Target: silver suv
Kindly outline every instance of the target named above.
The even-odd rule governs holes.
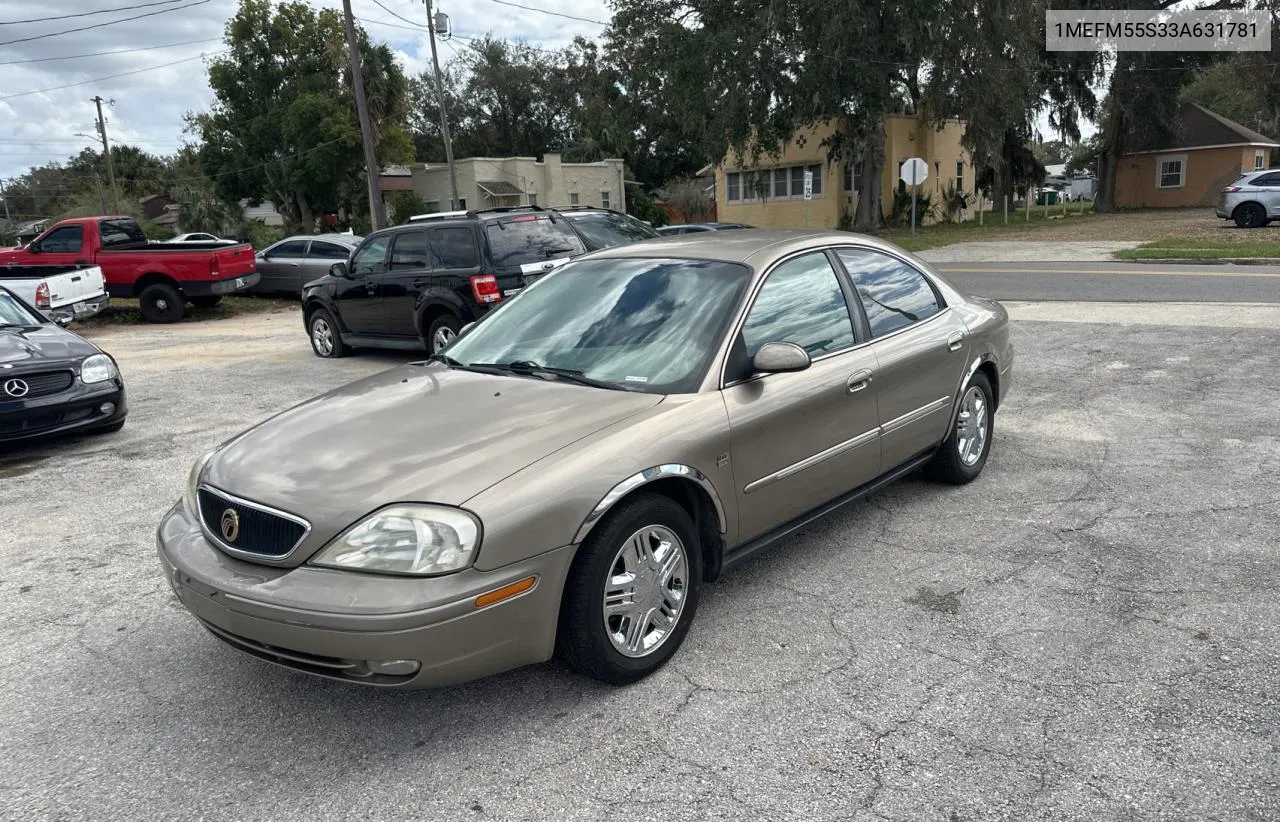
[[[1271,169],[1247,173],[1233,183],[1223,188],[1216,212],[1218,217],[1233,220],[1240,228],[1260,228],[1266,226],[1271,220],[1280,218],[1280,170]]]

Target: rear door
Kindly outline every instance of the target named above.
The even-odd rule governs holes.
[[[451,294],[466,307],[478,306],[471,284],[471,278],[482,273],[476,233],[472,225],[432,226],[428,232],[432,265],[431,290]],[[477,311],[473,309],[460,317],[464,324],[475,318]],[[520,283],[503,296],[511,296],[518,292]]]
[[[393,236],[388,233],[369,238],[352,255],[348,277],[337,281],[335,298],[341,322],[350,333],[375,335],[384,333],[386,326],[381,295],[381,279],[387,270],[387,258]]]
[[[333,265],[338,262],[346,262],[350,256],[351,248],[343,244],[317,239],[312,239],[302,266],[297,289],[300,293],[306,283],[319,279],[327,275]]]
[[[865,248],[839,248],[835,254],[852,280],[868,325],[878,366],[875,380],[881,428],[883,469],[890,470],[943,441],[948,429],[958,387],[965,368],[968,348],[967,330],[957,313],[949,309],[925,275],[904,260],[877,250]]]
[[[261,260],[256,266],[261,278],[255,290],[264,292],[287,291],[294,290],[301,275],[301,268],[306,260],[308,241],[304,239],[291,239],[276,244],[266,249]]]
[[[1255,178],[1250,185],[1256,189],[1256,195],[1266,208],[1268,218],[1280,218],[1280,172],[1271,172]]]
[[[504,293],[522,288],[572,258],[585,253],[585,248],[577,235],[563,218],[544,213],[525,213],[491,219],[485,222],[485,234],[499,289]]]
[[[385,326],[384,333],[400,336],[412,337],[417,335],[414,313],[418,294],[426,287],[431,271],[426,226],[398,230],[394,235],[387,270],[381,277],[382,298]]]

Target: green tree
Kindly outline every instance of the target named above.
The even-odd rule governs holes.
[[[239,230],[244,224],[244,209],[234,202],[229,202],[219,196],[211,184],[200,181],[189,181],[174,187],[172,195],[180,205],[179,222],[184,231],[201,231],[219,235]]]
[[[708,195],[703,184],[690,177],[680,177],[668,181],[663,187],[666,202],[687,222],[699,222],[707,220],[714,213],[715,205]]]

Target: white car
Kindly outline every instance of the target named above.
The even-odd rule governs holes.
[[[110,302],[101,268],[97,266],[51,265],[28,266],[0,265],[0,287],[5,288],[50,319],[61,324],[99,314]]]
[[[179,235],[166,242],[175,244],[198,243],[214,243],[232,245],[237,244],[237,241],[220,238],[208,233],[202,232],[193,232]]]

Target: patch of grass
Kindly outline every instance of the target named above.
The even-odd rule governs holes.
[[[211,308],[201,308],[188,304],[182,323],[227,319],[246,314],[267,312],[283,310],[298,305],[297,299],[254,296],[227,296],[222,299],[219,304]],[[97,315],[74,323],[73,327],[91,328],[99,326],[144,323],[136,298],[113,298],[109,307]]]
[[[1061,205],[1049,206],[1047,216],[1044,207],[1032,207],[1029,220],[1025,209],[1010,210],[1006,225],[1003,210],[986,212],[980,225],[975,213],[964,223],[946,224],[940,223],[917,228],[916,236],[912,236],[909,228],[892,227],[879,230],[873,233],[909,251],[918,251],[961,242],[1033,239],[1027,236],[1068,224],[1074,225],[1099,217],[1094,212],[1092,203],[1069,203],[1065,216]]]
[[[1135,248],[1114,252],[1117,259],[1135,260],[1140,259],[1243,259],[1280,258],[1280,241],[1267,241],[1257,240],[1241,234],[1227,234],[1220,237],[1166,237],[1143,244]]]

